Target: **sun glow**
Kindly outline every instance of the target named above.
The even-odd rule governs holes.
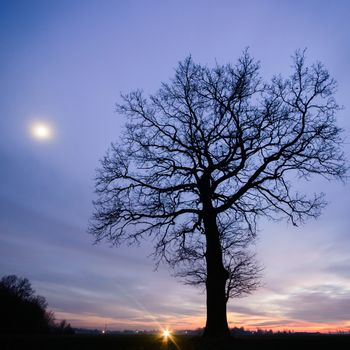
[[[176,338],[168,328],[162,330],[162,345],[161,349],[169,349],[169,346],[171,342],[174,349],[174,346],[177,350],[181,350],[178,344],[177,343]]]
[[[37,140],[40,141],[47,141],[53,138],[53,130],[51,126],[48,123],[40,121],[37,121],[30,124],[30,132],[32,137]]]
[[[171,333],[168,329],[164,329],[162,334],[165,339],[169,337],[170,337]]]

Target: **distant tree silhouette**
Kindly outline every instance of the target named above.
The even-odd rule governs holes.
[[[71,325],[64,320],[56,326],[54,320],[54,313],[51,311],[47,311],[47,303],[44,297],[36,294],[27,278],[21,278],[14,275],[9,275],[1,278],[0,283],[0,334],[31,333],[47,333],[51,332],[62,333],[69,333],[73,332]]]
[[[147,98],[139,90],[123,96],[123,103],[117,106],[117,111],[128,119],[119,143],[113,144],[101,163],[101,168],[97,174],[95,210],[90,229],[97,241],[105,239],[116,245],[126,242],[137,243],[144,237],[151,237],[155,242],[155,255],[159,262],[163,260],[174,266],[194,262],[193,271],[198,271],[197,261],[205,262],[205,280],[207,296],[207,319],[204,336],[220,337],[229,335],[226,313],[228,289],[232,291],[229,267],[230,251],[235,265],[237,236],[255,237],[258,217],[273,219],[285,217],[294,225],[301,223],[308,217],[317,217],[325,204],[322,194],[309,197],[292,189],[292,179],[309,180],[312,175],[320,175],[328,179],[343,179],[346,169],[342,149],[341,130],[336,126],[335,115],[339,108],[334,98],[336,84],[321,63],[306,66],[304,52],[297,51],[293,59],[293,73],[287,80],[278,75],[269,82],[264,82],[259,74],[259,65],[246,50],[235,65],[218,65],[212,69],[196,64],[190,56],[180,63],[171,82],[163,84],[158,93]]]
[[[29,281],[25,278],[20,278],[14,275],[4,276],[0,281],[0,302],[1,306],[0,325],[0,332],[5,333],[48,333],[53,321],[52,314],[46,311],[47,305],[46,301],[44,297],[35,295],[35,291],[33,290]]]
[[[74,331],[70,324],[66,320],[62,320],[57,324],[55,325],[54,329],[55,333],[62,334],[74,334]]]

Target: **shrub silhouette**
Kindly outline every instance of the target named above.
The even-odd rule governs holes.
[[[75,332],[74,330],[71,326],[66,320],[63,320],[54,326],[54,332],[58,334],[74,334]]]

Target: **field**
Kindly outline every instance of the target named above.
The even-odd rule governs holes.
[[[31,349],[39,350],[37,349],[77,350],[82,349],[87,350],[94,349],[103,350],[107,349],[122,350],[207,350],[231,350],[253,348],[284,349],[290,348],[294,349],[304,348],[313,349],[317,348],[336,349],[350,349],[350,336],[346,335],[314,335],[298,336],[294,335],[272,336],[250,336],[235,338],[230,344],[204,343],[200,337],[188,336],[182,335],[173,337],[175,342],[170,341],[166,342],[161,338],[153,335],[99,335],[39,336],[12,336],[0,335],[0,349],[4,350]]]

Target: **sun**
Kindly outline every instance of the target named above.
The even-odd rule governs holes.
[[[164,329],[162,334],[164,338],[168,338],[171,334],[171,333],[168,329]]]
[[[51,126],[48,123],[40,121],[37,121],[30,124],[30,132],[32,137],[37,140],[40,141],[47,141],[53,138],[53,130]]]

